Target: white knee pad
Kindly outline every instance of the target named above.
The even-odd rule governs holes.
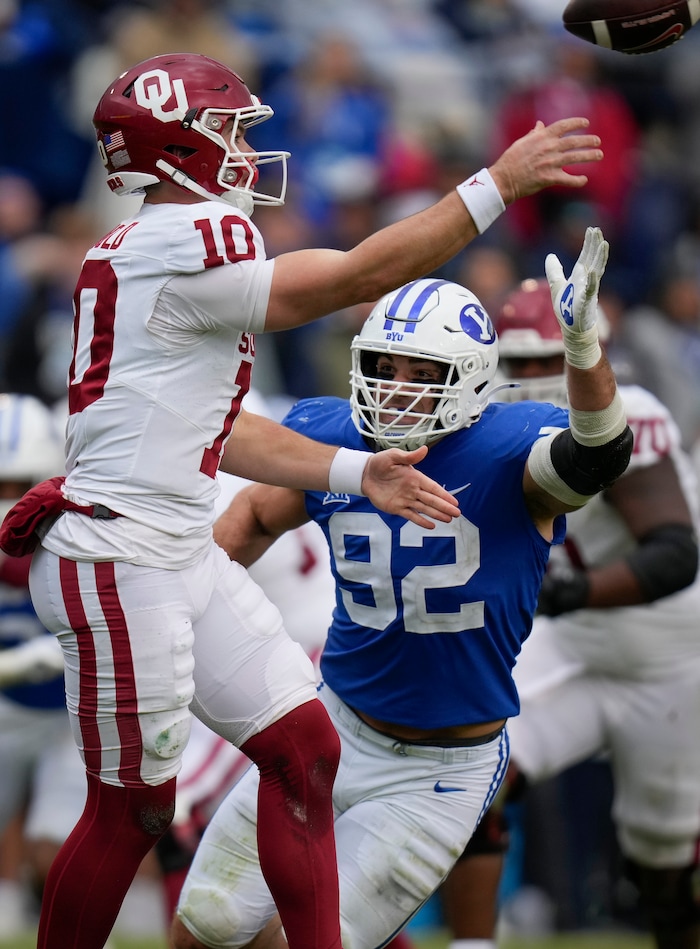
[[[150,713],[144,713],[139,716],[143,748],[142,776],[146,783],[160,784],[179,773],[181,757],[189,739],[191,727],[191,714],[187,706],[181,708]]]
[[[209,824],[195,855],[180,895],[177,915],[185,927],[201,942],[208,946],[236,949],[246,946],[276,913],[276,907],[260,870],[258,859],[256,815],[258,780],[257,769],[251,767],[220,806],[215,821]]]

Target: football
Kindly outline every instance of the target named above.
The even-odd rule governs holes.
[[[650,53],[669,46],[679,40],[700,18],[700,0],[609,0],[570,0],[562,15],[563,24],[567,31],[580,38],[595,45],[628,54]]]

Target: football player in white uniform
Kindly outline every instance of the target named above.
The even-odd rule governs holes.
[[[267,260],[261,235],[249,217],[256,203],[279,204],[284,198],[287,152],[255,152],[246,140],[249,130],[272,115],[231,69],[200,54],[174,53],[151,58],[130,68],[112,82],[98,104],[93,119],[109,187],[116,193],[146,192],[141,210],[115,228],[88,251],[76,286],[73,359],[69,370],[66,480],[29,493],[2,528],[3,549],[20,551],[40,540],[29,577],[35,609],[64,649],[67,705],[88,776],[87,808],[52,865],[43,896],[38,949],[97,949],[104,944],[137,866],[172,820],[177,772],[193,714],[245,751],[261,768],[259,840],[261,859],[293,949],[339,949],[340,933],[331,792],[339,755],[339,740],[317,695],[311,661],[284,631],[278,612],[240,566],[232,563],[212,539],[217,468],[254,480],[360,495],[428,530],[459,512],[455,499],[412,467],[427,451],[352,452],[308,440],[281,426],[240,409],[253,369],[256,333],[287,329],[381,295],[444,264],[518,198],[552,185],[582,187],[587,176],[569,174],[565,167],[603,159],[600,140],[579,116],[536,127],[429,209],[375,233],[349,252],[311,248]],[[279,190],[263,180],[279,168]]]
[[[461,516],[429,533],[399,517],[380,513],[367,499],[344,493],[252,486],[241,491],[215,526],[215,535],[232,557],[251,562],[281,533],[311,519],[323,527],[336,585],[336,605],[321,661],[323,683],[319,693],[341,738],[341,761],[334,789],[343,945],[361,949],[385,945],[441,884],[497,792],[508,762],[507,719],[519,709],[511,672],[523,639],[528,635],[551,546],[564,539],[564,512],[579,506],[626,468],[632,442],[610,368],[597,343],[597,288],[608,256],[600,229],[590,228],[569,281],[555,256],[547,257],[546,269],[566,333],[570,411],[544,404],[491,403],[499,343],[488,315],[472,292],[449,281],[429,278],[412,281],[378,301],[352,345],[351,399],[307,398],[292,408],[284,423],[317,439],[347,447],[431,444],[421,467],[459,496]],[[207,828],[185,882],[171,936],[176,949],[257,946],[280,949],[287,946],[260,865],[256,842],[256,769],[251,769],[224,799]]]
[[[567,519],[567,543],[553,551],[531,633],[513,670],[521,701],[521,714],[510,722],[512,760],[526,780],[539,781],[600,753],[608,754],[614,782],[613,817],[627,873],[638,888],[658,949],[697,949],[700,937],[700,902],[698,898],[698,858],[700,840],[700,581],[697,574],[698,490],[691,462],[681,448],[680,433],[666,407],[639,385],[619,386],[635,441],[629,468],[617,482]],[[562,339],[546,283],[528,279],[508,297],[496,321],[500,335],[502,371],[521,388],[510,390],[511,397],[565,404]],[[458,887],[450,898],[456,938],[483,937],[460,910]],[[479,887],[479,875],[465,864],[462,888]]]

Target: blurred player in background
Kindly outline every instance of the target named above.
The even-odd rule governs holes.
[[[432,449],[420,466],[459,497],[461,516],[428,532],[346,493],[305,492],[254,485],[240,492],[215,527],[215,536],[231,556],[252,562],[283,532],[313,519],[322,527],[331,553],[337,603],[321,663],[324,680],[320,694],[341,737],[341,762],[334,788],[343,943],[356,949],[374,949],[395,935],[440,884],[498,791],[509,758],[506,719],[518,712],[511,670],[523,639],[528,635],[551,545],[564,539],[564,513],[579,506],[626,468],[632,441],[609,365],[597,342],[597,288],[607,260],[607,245],[598,229],[589,229],[570,281],[554,256],[546,261],[553,297],[566,315],[571,413],[551,406],[489,404],[498,363],[498,341],[488,315],[472,292],[444,280],[417,280],[380,299],[353,343],[352,400],[331,399],[303,400],[287,416],[287,425],[332,444],[412,447],[429,443]],[[224,800],[207,828],[187,878],[173,926],[176,949],[245,946],[261,933],[265,946],[280,948],[286,945],[256,852],[256,770],[252,768]]]
[[[62,654],[58,642],[40,623],[32,605],[28,585],[30,556],[15,559],[0,552],[0,834],[12,819],[27,806],[27,820],[39,823],[48,813],[61,814],[67,806],[71,827],[83,806],[80,798],[76,807],[55,792],[54,783],[65,750],[79,762],[66,713]],[[63,474],[65,466],[63,446],[49,409],[34,397],[0,392],[0,519],[29,488],[50,476]],[[0,880],[0,933],[9,938],[28,926],[23,880]],[[31,864],[34,885],[40,893],[47,867],[44,852],[34,852]]]
[[[603,752],[609,757],[614,783],[613,815],[627,875],[637,888],[658,949],[698,949],[700,933],[700,626],[700,580],[697,574],[698,489],[692,465],[680,446],[680,433],[668,411],[651,393],[636,385],[619,386],[635,446],[627,473],[587,505],[567,518],[566,542],[553,552],[539,598],[538,615],[513,672],[521,700],[521,714],[509,723],[512,758],[523,780],[540,781]],[[510,397],[566,404],[564,344],[545,281],[527,280],[508,297],[496,321],[500,339],[502,372],[521,387],[509,390]],[[467,891],[476,902],[486,900],[481,869],[461,864],[462,881],[447,896],[455,941],[485,938],[459,893]]]

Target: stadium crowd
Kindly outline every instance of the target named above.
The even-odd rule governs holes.
[[[541,272],[545,254],[555,252],[570,273],[588,225],[600,225],[612,247],[600,299],[611,327],[607,350],[619,381],[644,386],[668,408],[679,428],[683,447],[700,467],[700,87],[700,30],[654,56],[628,57],[595,48],[569,36],[561,27],[561,2],[543,0],[295,0],[0,0],[0,340],[0,391],[32,396],[61,420],[70,355],[74,284],[86,250],[138,205],[139,198],[113,196],[106,187],[90,121],[97,101],[110,80],[128,66],[162,52],[198,51],[230,65],[275,113],[273,119],[250,133],[254,147],[289,149],[289,187],[284,208],[257,208],[255,221],[265,235],[268,257],[303,246],[348,249],[382,226],[424,208],[535,125],[574,115],[586,115],[603,143],[605,161],[586,170],[590,183],[582,190],[550,189],[520,201],[476,241],[435,274],[464,284],[494,313],[522,278]],[[621,884],[618,854],[609,818],[610,782],[605,760],[595,759],[533,789],[513,810],[513,840],[523,848],[504,880],[504,896],[513,901],[532,884],[543,894],[550,917],[520,918],[520,924],[573,928],[637,922],[633,900]],[[298,398],[348,394],[349,343],[371,310],[371,302],[312,323],[258,338],[256,382],[276,418]],[[25,891],[27,847],[17,820],[7,826],[0,853],[0,939],[26,923],[36,908]],[[140,878],[149,893],[160,872],[152,859]],[[571,844],[574,806],[579,836]]]

